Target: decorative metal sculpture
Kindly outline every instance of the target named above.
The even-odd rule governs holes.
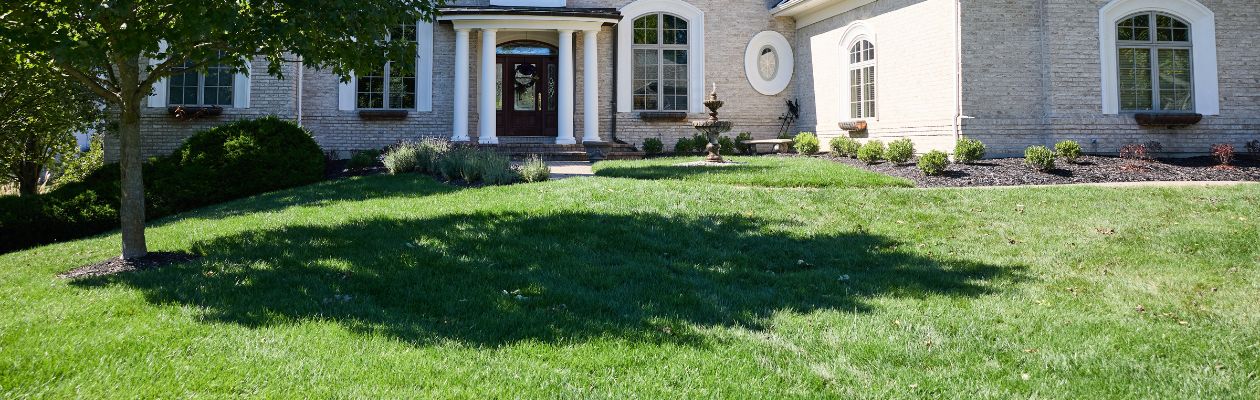
[[[720,154],[719,138],[721,134],[731,131],[733,127],[733,123],[729,121],[721,121],[718,117],[718,111],[725,103],[718,99],[716,84],[714,84],[713,90],[703,103],[710,111],[709,113],[710,117],[705,120],[696,120],[692,121],[694,127],[707,137],[709,144],[705,147],[708,154],[705,161],[717,163],[724,163],[725,161]]]

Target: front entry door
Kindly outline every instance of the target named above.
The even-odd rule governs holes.
[[[532,136],[555,137],[558,132],[558,117],[556,105],[557,78],[557,63],[555,58],[550,56],[518,55],[499,55],[498,60],[500,83],[498,122],[498,136]]]

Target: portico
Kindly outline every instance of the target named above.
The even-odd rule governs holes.
[[[477,141],[482,144],[499,144],[501,135],[510,135],[546,138],[553,135],[555,144],[575,144],[575,100],[576,64],[574,54],[575,34],[583,35],[583,59],[581,71],[583,78],[583,142],[599,142],[599,68],[597,35],[604,26],[615,24],[621,19],[616,9],[592,9],[521,7],[452,7],[443,9],[439,20],[451,22],[455,31],[455,44],[452,141],[470,142],[470,42],[475,31],[480,39],[477,80]]]

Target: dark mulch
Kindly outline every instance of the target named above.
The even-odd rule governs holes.
[[[328,180],[333,180],[353,177],[383,174],[387,172],[382,163],[369,168],[348,168],[350,160],[331,160],[326,162],[325,177]]]
[[[914,163],[898,165],[889,162],[867,165],[855,159],[843,158],[829,158],[834,161],[877,172],[910,179],[920,187],[1018,186],[1023,185],[1165,181],[1260,181],[1260,159],[1240,156],[1233,164],[1235,168],[1229,169],[1216,168],[1216,160],[1210,157],[1201,157],[1147,161],[1133,161],[1114,157],[1084,156],[1075,165],[1058,160],[1055,170],[1048,172],[1038,172],[1025,165],[1023,158],[987,159],[971,165],[951,164],[943,176],[925,176]]]
[[[59,275],[59,277],[67,279],[75,279],[106,276],[126,272],[158,268],[169,265],[195,260],[198,256],[185,253],[161,252],[153,252],[139,259],[123,260],[120,256],[97,263],[77,268],[71,271]]]

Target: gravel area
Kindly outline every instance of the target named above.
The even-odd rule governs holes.
[[[953,187],[1045,185],[1091,183],[1181,181],[1260,181],[1260,159],[1244,156],[1238,157],[1231,168],[1218,168],[1215,159],[1208,157],[1166,159],[1151,161],[1134,161],[1113,157],[1083,156],[1074,164],[1058,161],[1055,169],[1049,172],[1038,172],[1025,165],[1023,158],[987,159],[971,165],[951,164],[942,176],[924,176],[914,163],[898,165],[889,162],[867,165],[855,159],[824,156],[841,163],[889,175],[910,179],[920,187]]]

